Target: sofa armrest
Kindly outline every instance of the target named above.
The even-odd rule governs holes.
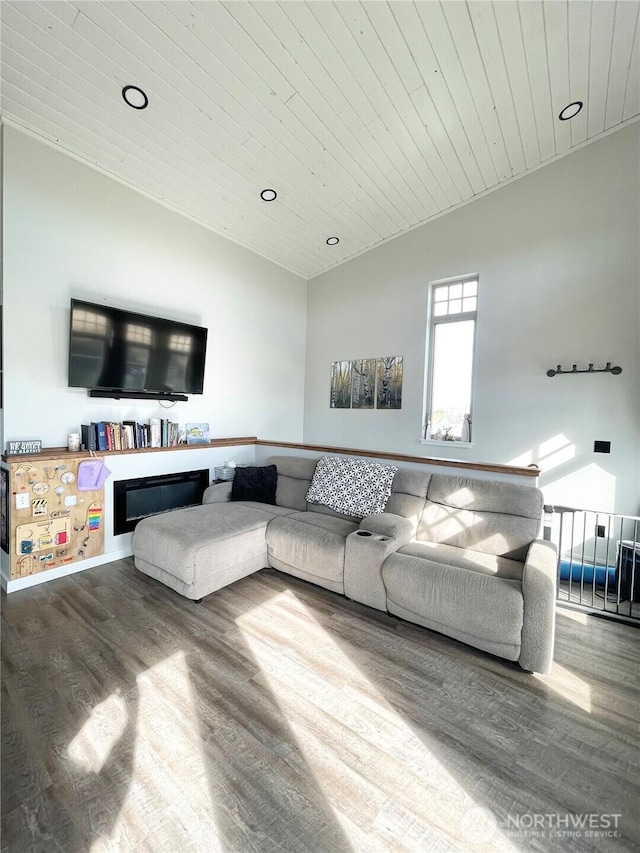
[[[387,608],[386,590],[382,578],[382,566],[387,557],[412,539],[412,524],[408,519],[389,513],[382,513],[368,516],[362,520],[359,530],[353,532],[346,538],[344,577],[344,589],[346,597],[385,612]]]
[[[393,540],[397,543],[394,550],[408,543],[413,538],[413,526],[410,520],[401,516],[390,513],[379,513],[372,514],[363,518],[360,524],[360,529],[368,531],[375,534],[387,537]]]
[[[523,669],[544,674],[550,672],[553,658],[555,626],[557,567],[557,547],[548,541],[536,540],[530,546],[524,566],[522,585],[524,607],[521,651],[519,663]]]
[[[218,502],[224,502],[229,500],[231,492],[231,481],[219,483],[209,486],[205,491],[203,495],[202,504],[208,504]]]

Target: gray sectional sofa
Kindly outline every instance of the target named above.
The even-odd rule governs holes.
[[[542,493],[528,485],[466,478],[399,467],[384,511],[361,518],[338,513],[324,505],[306,501],[317,460],[278,455],[267,462],[277,466],[276,505],[246,501],[229,501],[231,484],[223,483],[208,487],[200,506],[143,519],[136,527],[133,544],[135,567],[189,598],[197,600],[267,565],[514,662],[526,670],[547,673],[552,665],[555,617],[556,551],[552,544],[537,539],[542,517]]]

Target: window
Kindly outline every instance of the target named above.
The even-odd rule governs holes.
[[[472,388],[478,289],[478,279],[470,277],[430,285],[429,323],[427,344],[428,368],[424,437],[428,439],[458,441],[471,441]]]

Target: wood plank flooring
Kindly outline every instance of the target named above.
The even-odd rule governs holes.
[[[129,558],[2,598],[2,851],[8,853],[267,851],[334,853],[341,851],[631,851],[640,849],[639,697],[640,631],[560,608],[554,670],[550,676],[530,676],[516,666],[269,569],[253,575],[194,604],[136,571]]]

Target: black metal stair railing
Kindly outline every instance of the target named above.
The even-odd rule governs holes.
[[[598,611],[606,616],[640,623],[640,517],[607,513],[555,505],[544,505],[544,539],[555,543],[558,549],[557,582],[557,601],[584,607],[591,611]]]

